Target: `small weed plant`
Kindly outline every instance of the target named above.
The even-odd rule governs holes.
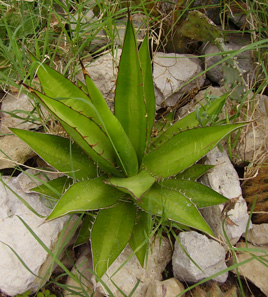
[[[197,209],[226,202],[226,198],[195,180],[212,167],[195,163],[218,144],[221,139],[231,132],[243,126],[241,123],[219,125],[215,124],[215,115],[220,112],[227,96],[215,98],[199,109],[199,117],[193,112],[162,131],[155,138],[151,138],[155,117],[155,101],[151,62],[149,50],[148,34],[138,50],[135,30],[129,17],[126,29],[123,48],[119,65],[115,96],[114,114],[109,108],[103,96],[82,64],[85,80],[85,84],[79,81],[77,85],[30,54],[34,65],[37,69],[37,74],[42,86],[43,92],[27,87],[55,117],[65,129],[70,138],[12,128],[12,132],[23,140],[50,165],[66,175],[34,188],[36,192],[59,199],[46,222],[71,213],[85,213],[85,219],[81,230],[90,231],[85,240],[90,238],[93,258],[94,272],[100,278],[128,244],[129,244],[143,267],[153,227],[152,217],[160,217],[162,224],[168,225],[170,221],[182,227],[190,227],[213,236],[212,231]]]

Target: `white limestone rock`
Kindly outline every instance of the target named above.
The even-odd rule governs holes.
[[[266,264],[262,264],[261,262],[256,259],[254,259],[249,262],[238,267],[238,271],[240,275],[245,277],[253,283],[268,297],[268,270]],[[236,247],[238,248],[251,249],[249,253],[245,251],[237,253],[237,263],[242,262],[252,258],[252,254],[263,258],[263,263],[267,262],[268,258],[268,246],[266,245],[261,246],[257,247],[253,245],[249,244],[248,245],[244,242],[239,242]],[[236,269],[232,272],[236,273]]]
[[[200,76],[187,85],[182,86],[197,75],[202,71],[199,60],[193,56],[173,54],[157,53],[154,58],[153,63],[153,74],[156,98],[157,105],[161,105],[164,100],[166,105],[174,105],[180,97],[194,88],[202,86],[204,82],[204,77]],[[122,51],[119,48],[115,53],[115,57],[110,53],[104,55],[92,62],[85,65],[86,69],[94,82],[106,99],[112,109],[114,96],[117,75],[117,67],[119,63],[119,59]],[[83,73],[79,72],[76,77],[83,81]]]
[[[186,85],[185,84],[199,74],[202,70],[199,59],[192,55],[183,55],[172,53],[164,53],[158,52],[154,57],[154,62],[153,73],[156,95],[156,102],[159,106],[163,101],[168,106],[175,105],[179,98],[193,89],[197,87],[201,87],[204,82],[204,77],[200,76],[192,81]]]
[[[97,59],[93,62],[84,65],[90,76],[103,95],[107,102],[111,109],[113,105],[114,94],[117,75],[117,67],[119,63],[119,58],[121,54],[121,50],[119,49],[115,51],[115,57],[110,53],[103,55]],[[81,70],[76,76],[79,80],[84,81],[83,74]]]
[[[8,168],[12,168],[16,167],[17,163],[22,164],[29,159],[36,155],[33,151],[26,143],[16,136],[14,135],[7,135],[3,136],[0,136],[0,169]]]
[[[247,241],[253,244],[254,245],[268,245],[268,224],[266,223],[262,223],[264,224],[252,224],[252,229],[249,230],[247,234],[243,234],[244,238],[246,236]]]
[[[225,265],[225,250],[219,243],[214,240],[208,238],[204,235],[202,235],[194,231],[189,232],[181,232],[178,237],[179,242],[180,242],[184,249],[184,251],[177,241],[174,246],[174,251],[172,259],[173,271],[174,276],[180,280],[192,283],[197,282],[203,279],[213,275],[228,267]],[[212,279],[219,282],[225,282],[228,276],[226,272]],[[202,270],[200,270],[197,266],[198,265]]]
[[[2,100],[0,117],[1,121],[0,130],[0,134],[5,134],[10,133],[9,127],[23,129],[27,130],[31,129],[35,129],[41,126],[41,122],[35,121],[37,122],[32,122],[28,120],[25,121],[29,113],[33,112],[33,115],[38,118],[39,117],[36,111],[34,112],[35,105],[33,101],[25,94],[21,93],[20,95],[16,94],[12,94],[10,93],[5,96]],[[48,112],[43,108],[41,108],[41,113],[44,117],[44,120],[48,116]],[[20,118],[13,117],[10,113],[13,113]]]
[[[170,244],[168,239],[164,237],[161,237],[161,246],[158,239],[155,240],[149,250],[148,260],[146,268],[141,267],[140,263],[134,255],[130,260],[129,256],[133,253],[132,249],[128,246],[108,269],[104,276],[102,278],[103,282],[107,285],[115,297],[123,297],[119,290],[114,286],[111,280],[128,296],[137,283],[137,280],[141,280],[135,292],[132,296],[135,297],[144,297],[146,292],[150,286],[152,286],[156,280],[161,281],[162,279],[162,273],[168,263],[171,259],[172,253]],[[100,283],[96,283],[96,288],[100,293],[106,294],[105,290]],[[125,265],[121,267],[124,262]]]
[[[225,209],[223,204],[207,207],[200,210],[203,216],[213,231],[216,237],[220,238],[221,240],[225,241],[222,225],[223,220],[227,217],[230,218],[225,220],[225,230],[231,244],[235,244],[245,231],[249,218],[247,211],[247,205],[242,195],[238,174],[231,163],[227,154],[225,151],[221,152],[216,147],[205,156],[204,160],[204,164],[217,165],[202,178],[202,181],[213,189],[227,198],[234,199],[230,201],[230,207]]]
[[[151,282],[150,286],[148,286],[145,297],[171,297],[178,296],[184,289],[184,285],[178,280],[174,278],[170,278],[163,281],[156,280]],[[182,297],[186,294],[182,294],[184,295],[180,295],[180,297]]]
[[[102,297],[103,295],[97,291],[93,293],[94,289],[94,287],[91,281],[90,280],[92,277],[91,271],[93,266],[92,262],[90,246],[86,245],[83,249],[79,257],[71,271],[71,273],[77,277],[80,283],[79,284],[71,277],[69,275],[65,283],[66,287],[71,289],[71,291],[69,291],[65,289],[64,292],[64,296],[67,297],[77,297],[82,295],[80,294],[84,294],[85,290],[89,295],[93,294],[93,297]]]
[[[3,177],[3,181],[13,190],[8,189],[3,183],[0,183],[0,257],[0,290],[5,293],[11,296],[23,293],[29,289],[32,293],[38,290],[39,286],[44,285],[49,276],[47,273],[52,263],[52,259],[31,234],[19,218],[21,218],[53,253],[58,243],[60,234],[64,227],[66,228],[62,238],[62,243],[70,233],[72,228],[77,220],[77,217],[73,216],[71,220],[69,216],[65,216],[59,219],[44,223],[44,218],[40,218],[27,208],[18,198],[16,194],[26,201],[37,213],[45,217],[52,211],[44,205],[44,203],[37,194],[27,194],[20,188],[21,175],[15,178],[11,177]],[[29,272],[22,264],[14,253],[10,248],[14,250],[35,275]],[[39,275],[43,280],[34,276]]]
[[[244,164],[245,162],[249,162],[258,163],[259,161],[267,156],[268,146],[268,132],[267,134],[268,120],[267,112],[264,104],[268,104],[268,97],[264,95],[259,94],[253,97],[253,92],[249,97],[249,103],[250,108],[246,107],[245,113],[247,114],[248,125],[241,130],[241,133],[237,144],[233,150],[233,161],[237,164]],[[241,122],[243,120],[244,112],[241,116]]]

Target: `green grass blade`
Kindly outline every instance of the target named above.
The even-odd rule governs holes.
[[[96,165],[92,161],[76,144],[72,143],[70,149],[70,144],[71,140],[60,136],[47,134],[24,130],[13,128],[9,129],[16,135],[24,141],[42,158],[49,164],[53,167],[71,177],[75,174],[76,178],[80,180],[83,178],[92,178],[96,177],[97,173]]]
[[[18,218],[23,224],[40,245],[48,254],[58,266],[62,268],[64,272],[68,275],[78,283],[79,283],[78,277],[67,269],[65,265],[58,259],[58,255],[55,254],[57,253],[53,253],[47,246],[38,236],[31,228],[22,218],[18,216]],[[70,232],[65,242],[71,239],[70,237],[74,234],[75,228],[77,228],[79,224],[80,221],[79,218]],[[66,228],[67,224],[65,227]],[[73,234],[72,232],[73,230]]]
[[[146,108],[143,90],[143,81],[137,46],[137,42],[134,27],[130,20],[128,20],[125,36],[123,48],[120,60],[115,96],[115,115],[118,119],[123,127],[132,144],[137,154],[137,156],[140,163],[144,154],[146,139],[147,122],[146,115]]]
[[[101,210],[100,210],[98,214],[94,225],[92,229],[91,236],[91,244],[93,257],[94,269],[95,273],[100,277],[103,275],[108,268],[114,261],[124,249],[130,239],[133,228],[135,222],[136,208],[131,202],[121,202],[110,208]]]
[[[182,132],[174,136],[168,141],[158,148],[146,155],[145,156],[143,161],[145,170],[149,172],[152,176],[160,178],[165,178],[176,174],[184,170],[193,164],[209,152],[213,148],[217,145],[219,141],[232,131],[246,124],[241,123],[233,124],[220,126],[196,128]]]
[[[60,217],[72,212],[81,212],[85,211],[94,210],[111,206],[116,203],[119,198],[123,195],[122,192],[108,185],[104,185],[103,178],[100,177],[95,179],[79,182],[71,186],[65,193],[61,198],[49,216],[47,217],[47,221]]]
[[[138,162],[136,153],[132,144],[119,121],[113,114],[109,108],[103,96],[92,80],[89,75],[83,67],[83,69],[86,83],[88,90],[89,95],[93,103],[96,108],[99,119],[103,128],[107,135],[113,147],[117,157],[120,167],[124,170],[125,175],[130,176],[137,174],[138,168]]]
[[[156,103],[154,89],[152,69],[150,53],[149,49],[149,45],[148,34],[147,34],[144,39],[139,50],[139,53],[141,66],[143,78],[143,82],[144,94],[146,105],[146,109],[147,115],[146,113],[147,125],[147,133],[146,146],[150,145],[149,144],[150,139],[155,118],[155,109]]]

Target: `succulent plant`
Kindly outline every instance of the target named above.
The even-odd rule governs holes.
[[[192,227],[213,236],[212,231],[197,209],[226,202],[228,199],[209,188],[197,182],[196,179],[206,172],[210,166],[194,164],[214,147],[223,137],[244,125],[244,123],[206,126],[215,115],[219,113],[226,99],[226,95],[219,97],[200,108],[200,112],[205,112],[209,116],[204,118],[201,126],[194,112],[170,126],[156,137],[151,138],[155,116],[155,100],[148,38],[148,34],[138,50],[134,26],[129,18],[126,30],[123,48],[120,61],[116,88],[114,114],[110,110],[104,98],[82,65],[86,84],[79,82],[79,87],[59,73],[30,55],[37,68],[37,74],[45,94],[28,86],[26,86],[57,119],[72,139],[59,136],[12,128],[11,131],[27,143],[49,164],[67,176],[46,183],[34,190],[58,200],[47,221],[72,213],[90,213],[94,220],[84,220],[83,230],[89,229],[95,274],[101,277],[128,243],[143,266],[150,239],[153,221],[151,217],[161,217],[162,224],[169,224],[170,220],[182,226]]]
[[[229,51],[224,42],[221,32],[215,24],[204,14],[196,10],[190,11],[187,18],[180,27],[180,31],[182,35],[204,42],[209,42],[217,46],[220,52],[222,52],[222,67],[224,78],[224,85],[227,92],[231,91],[230,98],[241,101],[247,91],[248,88],[243,77],[243,73],[239,66],[237,62],[237,57],[233,56],[235,55]]]

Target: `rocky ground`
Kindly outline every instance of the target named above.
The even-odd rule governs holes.
[[[201,181],[231,200],[227,204],[202,209],[202,214],[214,232],[216,240],[194,231],[182,232],[177,235],[181,244],[170,241],[164,236],[153,241],[146,269],[142,268],[134,257],[118,270],[110,281],[106,275],[102,280],[115,296],[123,296],[113,282],[128,296],[139,278],[140,283],[132,297],[174,297],[190,285],[215,274],[211,281],[185,294],[184,296],[237,296],[232,288],[237,288],[237,271],[228,268],[235,263],[234,255],[239,263],[257,255],[261,258],[255,259],[238,268],[244,290],[247,297],[257,297],[268,296],[268,268],[257,259],[267,262],[268,240],[267,201],[267,171],[268,117],[267,113],[268,97],[264,95],[255,95],[252,91],[249,95],[241,112],[241,120],[245,120],[244,114],[246,110],[249,123],[240,135],[231,160],[228,154],[228,143],[222,143],[222,149],[216,148],[200,161],[206,164],[217,165]],[[2,134],[0,144],[0,168],[3,175],[0,185],[0,239],[4,244],[0,244],[0,296],[13,296],[28,291],[35,292],[43,283],[41,278],[48,279],[47,271],[53,261],[48,255],[48,251],[61,255],[59,242],[69,241],[70,245],[68,256],[63,257],[62,263],[82,280],[83,284],[82,289],[69,277],[56,278],[64,272],[59,266],[54,272],[52,277],[74,289],[71,293],[52,284],[47,286],[51,293],[75,296],[75,290],[79,292],[96,290],[94,296],[106,296],[107,290],[93,276],[88,270],[92,268],[90,248],[89,244],[72,249],[72,239],[76,237],[79,221],[77,216],[68,216],[43,224],[44,217],[50,212],[51,206],[36,194],[29,192],[35,184],[30,175],[38,175],[41,180],[45,176],[27,166],[39,166],[42,162],[29,147],[15,136],[9,133],[8,127],[17,127],[25,129],[40,129],[41,125],[13,117],[10,113],[19,110],[32,112],[33,105],[27,95],[15,93],[4,94],[1,103],[1,121],[0,134]],[[194,55],[173,53],[156,52],[154,56],[154,83],[158,109],[176,105],[185,105],[177,111],[177,118],[194,109],[196,104],[206,97],[219,96],[226,92],[221,82],[222,76],[221,68],[216,67],[201,75],[203,69],[215,63],[215,57],[198,58]],[[120,55],[119,49],[116,58],[108,52],[86,66],[92,78],[111,104],[112,102],[117,69],[116,64]],[[239,66],[245,70],[245,79],[253,79],[255,66],[252,53],[248,51],[238,57]],[[112,275],[133,252],[128,246],[107,271],[107,275]],[[250,42],[246,36],[236,35],[236,38],[228,40],[228,46],[233,49],[239,49]],[[258,199],[254,215],[251,222],[249,215],[250,208],[256,195]],[[200,48],[203,54],[215,53],[216,49],[208,45]],[[41,239],[48,249],[44,249],[30,233],[29,228]],[[230,115],[233,111],[233,101],[228,101],[225,109]],[[12,172],[18,163],[27,173]],[[29,203],[36,213],[29,210],[24,204]],[[51,131],[60,130],[51,125]],[[20,112],[16,114],[25,117],[25,113]],[[14,250],[24,262],[19,261]],[[55,178],[56,174],[50,174],[50,178]],[[235,247],[232,255],[230,246]],[[44,111],[44,117],[50,116]],[[250,253],[244,250],[250,247]],[[82,78],[79,73],[76,78]],[[195,265],[191,259],[200,266]],[[212,295],[204,292],[209,291]]]

